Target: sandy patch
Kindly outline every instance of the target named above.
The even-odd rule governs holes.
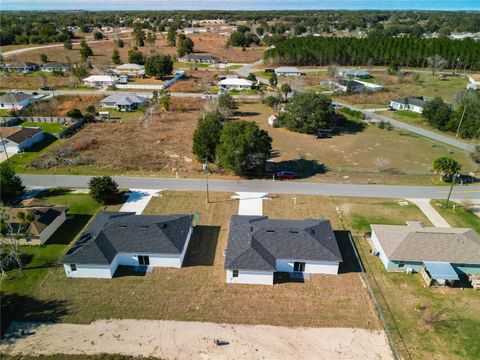
[[[135,356],[152,356],[170,359],[324,359],[332,360],[339,359],[373,359],[377,360],[393,358],[384,333],[380,331],[374,332],[362,329],[334,328],[293,328],[257,325],[253,326],[190,322],[135,320],[99,320],[88,325],[68,324],[42,324],[13,322],[7,332],[6,339],[0,347],[0,351],[11,354],[19,354],[42,355],[58,353],[67,354],[85,354],[116,353]],[[214,338],[227,341],[228,345],[218,346],[214,343]],[[22,329],[26,330],[27,335],[15,337]]]

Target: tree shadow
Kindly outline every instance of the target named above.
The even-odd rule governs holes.
[[[260,112],[252,111],[235,111],[234,113],[234,117],[249,117],[261,115],[261,113]]]
[[[324,164],[320,163],[316,160],[310,160],[303,158],[292,160],[288,160],[277,162],[268,162],[267,167],[268,177],[271,177],[272,174],[279,171],[294,171],[297,175],[297,179],[303,179],[308,178],[314,176],[318,174],[324,174],[327,170]]]
[[[72,191],[71,189],[63,187],[55,187],[57,188],[46,189],[38,193],[35,197],[41,199],[48,197],[61,196],[70,194]]]
[[[68,303],[66,301],[54,300],[41,300],[30,296],[22,295],[15,293],[6,293],[2,291],[0,293],[1,303],[0,307],[2,316],[1,317],[1,335],[3,336],[9,325],[12,321],[52,322],[55,322],[69,312],[67,308]],[[3,340],[7,342],[15,339],[16,336]],[[30,330],[31,332],[36,326],[32,323]],[[28,335],[28,333],[22,336]]]
[[[48,133],[44,133],[44,137],[42,141],[32,144],[32,146],[28,148],[27,152],[38,152],[42,150],[50,145],[58,139],[54,136],[53,135]]]
[[[214,226],[196,225],[194,228],[186,254],[183,265],[184,267],[201,266],[212,266],[214,263],[216,249],[220,232],[220,226]]]
[[[340,263],[338,273],[340,274],[356,272],[362,272],[363,267],[359,258],[357,258],[355,245],[350,240],[350,231],[339,231],[334,231],[335,237],[337,241],[341,254],[342,258],[342,262]]]
[[[332,122],[332,135],[336,135],[339,136],[347,134],[354,134],[365,131],[366,126],[365,122],[359,121],[353,121],[345,118],[343,119],[337,119]]]

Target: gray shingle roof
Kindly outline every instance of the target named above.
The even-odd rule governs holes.
[[[146,102],[146,98],[135,94],[113,94],[102,100],[101,103],[106,103],[110,104],[113,103],[118,106],[119,105],[123,105],[142,104]]]
[[[269,219],[265,216],[246,216],[236,215],[231,218],[229,237],[225,262],[225,269],[252,270],[276,270],[276,259],[283,259],[342,262],[339,248],[329,220],[279,220]]]
[[[390,260],[403,261],[431,261],[455,263],[480,264],[480,235],[470,228],[445,228],[425,227],[415,224],[414,226],[384,225],[371,225],[372,230],[375,232],[377,238],[385,253]]]
[[[99,264],[103,265],[110,264],[117,253],[170,254],[182,254],[192,222],[193,215],[138,215],[128,212],[99,212],[78,240],[70,249],[62,260],[61,263],[90,264]]]

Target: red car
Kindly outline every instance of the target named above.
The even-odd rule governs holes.
[[[275,174],[275,178],[281,180],[292,180],[297,178],[297,174],[295,172],[289,171],[280,171]]]

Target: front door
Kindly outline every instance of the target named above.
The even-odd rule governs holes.
[[[138,261],[139,265],[141,265],[148,266],[149,264],[149,256],[145,256],[139,255],[138,257]]]
[[[305,270],[305,262],[294,262],[294,271],[297,272],[304,272]]]

